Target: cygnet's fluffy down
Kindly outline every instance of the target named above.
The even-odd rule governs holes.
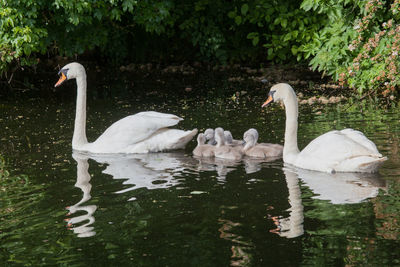
[[[199,135],[198,133],[197,140],[198,144],[196,147],[193,151],[193,155],[199,157],[214,157],[214,151],[216,147],[208,144],[205,144],[206,138],[205,139],[205,134],[201,133]]]
[[[214,129],[209,128],[207,129],[206,129],[204,133],[205,137],[205,139],[207,142],[207,144],[212,145],[216,145],[214,130]]]
[[[242,158],[243,154],[242,149],[241,147],[237,147],[226,145],[225,144],[225,139],[224,132],[222,128],[216,128],[215,131],[215,139],[217,143],[215,149],[215,157],[220,158],[232,160],[239,160]]]
[[[225,141],[226,145],[239,146],[243,145],[243,140],[237,140],[233,139],[233,137],[230,131],[226,130],[224,131]]]
[[[258,144],[257,142],[258,138],[258,133],[256,129],[252,128],[250,129],[244,133],[243,140],[245,141],[245,145],[243,150],[246,156],[251,157],[258,158],[281,157],[282,157],[283,151],[283,146],[278,144],[262,143]]]

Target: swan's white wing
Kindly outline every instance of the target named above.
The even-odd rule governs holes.
[[[375,145],[372,146],[370,141],[360,132],[351,129],[347,129],[344,133],[341,131],[331,131],[320,136],[315,139],[301,151],[296,161],[295,165],[306,169],[324,171],[362,171],[362,168],[367,168],[367,165],[371,164],[376,161],[380,161],[384,160],[377,150]],[[370,142],[365,142],[366,139]],[[361,139],[362,143],[359,142]]]
[[[142,141],[146,139],[162,128],[176,125],[182,118],[172,114],[161,113],[152,111],[142,112],[128,116],[114,123],[94,142],[90,144],[92,149],[99,150],[100,154],[103,151],[116,151],[131,145]]]
[[[339,131],[330,131],[316,138],[309,143],[300,153],[303,156],[313,157],[318,158],[322,161],[326,159],[334,159],[339,160],[343,158],[348,158],[361,153],[366,154],[371,152],[365,147],[359,144],[352,139],[343,134]]]
[[[362,132],[353,129],[347,128],[349,129],[344,129],[340,131],[340,133],[351,139],[355,142],[365,147],[371,151],[373,153],[380,154],[375,144],[365,136]]]
[[[162,128],[156,132],[151,136],[141,142],[128,146],[120,152],[125,153],[142,153],[157,152],[166,151],[184,148],[187,143],[196,135],[198,131],[197,129],[185,131],[176,129]]]

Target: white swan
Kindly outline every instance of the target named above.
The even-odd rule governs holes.
[[[262,106],[263,107],[274,101],[282,101],[285,107],[286,115],[285,139],[283,153],[283,162],[305,169],[327,172],[376,172],[380,164],[387,159],[380,154],[375,144],[371,141],[361,132],[351,129],[346,129],[339,131],[336,130],[328,132],[318,137],[312,141],[300,152],[297,145],[298,109],[297,97],[292,87],[289,84],[281,83],[273,86],[270,90],[269,96]]]
[[[210,144],[205,144],[206,139],[204,134],[203,133],[199,133],[197,139],[198,144],[196,147],[193,151],[193,155],[199,157],[214,157],[214,154],[215,146],[209,145]]]
[[[73,150],[99,154],[108,153],[143,153],[164,151],[183,148],[197,133],[197,129],[190,131],[186,131],[166,128],[175,125],[182,119],[175,115],[156,112],[152,111],[142,112],[128,116],[112,124],[97,140],[92,143],[88,143],[86,135],[86,89],[87,85],[85,68],[80,64],[75,62],[66,65],[59,72],[60,78],[55,85],[55,88],[67,80],[76,79],[77,87],[77,96],[76,113],[72,145]]]
[[[258,132],[256,129],[252,128],[245,132],[243,136],[243,140],[245,141],[245,145],[243,149],[245,155],[249,157],[262,158],[274,157],[277,158],[282,157],[283,147],[283,146],[278,144],[264,143],[257,143],[258,137]]]

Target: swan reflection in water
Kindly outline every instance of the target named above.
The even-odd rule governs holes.
[[[77,178],[75,186],[81,189],[83,193],[82,199],[74,205],[67,207],[70,212],[66,216],[70,216],[75,213],[83,211],[87,214],[65,219],[68,223],[67,225],[68,229],[73,230],[75,234],[79,237],[87,237],[94,236],[96,233],[93,226],[91,226],[95,221],[93,214],[96,211],[97,207],[96,205],[81,205],[91,199],[91,194],[90,194],[92,186],[91,187],[90,181],[91,177],[88,170],[89,169],[88,158],[89,157],[75,153],[72,156],[77,163]],[[85,221],[88,221],[81,225],[75,225]]]
[[[83,205],[91,199],[91,189],[88,158],[92,159],[99,163],[107,165],[102,172],[109,175],[116,179],[124,180],[122,184],[129,186],[114,193],[120,194],[140,188],[153,189],[161,189],[175,186],[181,183],[185,173],[192,171],[196,172],[203,171],[216,171],[218,175],[218,180],[224,180],[227,174],[239,166],[242,162],[234,162],[221,159],[212,159],[206,160],[198,159],[188,156],[182,152],[170,153],[160,153],[138,154],[91,155],[78,152],[74,152],[72,156],[77,163],[77,179],[75,187],[80,188],[83,193],[82,199],[74,205],[67,207],[69,211],[67,220],[69,229],[73,230],[79,237],[89,237],[95,235],[93,224],[96,221],[93,215],[97,208],[97,205]],[[261,169],[260,161],[251,162],[251,160],[245,163],[245,169],[253,172]],[[74,217],[70,216],[76,213],[80,213],[85,212],[86,214]],[[133,201],[137,198],[132,197],[127,200]]]
[[[196,162],[190,157],[185,156],[183,153],[152,153],[146,154],[116,155],[89,155],[82,153],[74,152],[72,156],[77,163],[77,180],[74,186],[81,189],[83,193],[82,199],[74,205],[67,207],[69,218],[65,219],[68,229],[73,230],[78,237],[90,237],[96,234],[92,225],[95,221],[94,213],[97,209],[97,205],[85,205],[83,204],[91,199],[91,189],[88,158],[92,159],[107,166],[103,171],[103,173],[110,175],[115,179],[124,179],[123,185],[129,185],[129,187],[114,193],[120,194],[140,188],[155,189],[172,187],[180,183],[179,178],[182,173]],[[69,217],[77,212],[80,214],[85,211],[86,214],[74,217]],[[135,200],[134,197],[127,200]]]
[[[332,204],[350,204],[359,203],[367,199],[373,198],[377,196],[380,189],[385,189],[386,185],[385,180],[381,179],[379,174],[363,173],[338,173],[332,174],[320,172],[301,169],[290,166],[286,166],[283,168],[289,193],[288,199],[291,207],[286,211],[289,211],[289,217],[283,218],[271,217],[277,228],[270,231],[283,237],[290,238],[298,237],[304,233],[303,223],[304,219],[301,195],[301,190],[299,184],[299,179],[315,194],[314,199],[327,200]]]
[[[110,175],[115,179],[123,179],[123,185],[129,185],[129,187],[116,192],[118,194],[123,193],[140,188],[146,188],[150,190],[172,187],[181,183],[180,177],[196,162],[194,160],[183,153],[150,153],[146,154],[107,155],[89,156],[99,163],[105,163],[107,166],[103,171],[103,173]],[[136,200],[132,198],[128,200]]]

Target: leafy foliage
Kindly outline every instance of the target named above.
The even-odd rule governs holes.
[[[247,34],[247,38],[251,40],[254,46],[260,45],[266,49],[267,55],[267,59],[279,62],[283,62],[294,57],[300,60],[304,58],[304,52],[301,48],[301,45],[310,41],[320,28],[322,16],[316,13],[308,13],[304,10],[300,8],[300,1],[283,1],[285,2],[262,0],[258,0],[242,4],[240,8],[238,7],[227,14],[234,20],[237,26],[242,26],[239,30],[249,29],[253,29]]]
[[[313,57],[310,62],[312,68],[332,76],[342,84],[355,88],[361,94],[366,91],[379,92],[384,96],[392,95],[400,83],[398,76],[399,63],[398,56],[400,49],[400,27],[398,26],[400,6],[399,1],[382,1],[378,0],[360,1],[347,0],[335,1],[305,0],[302,5],[303,9],[308,10],[312,9],[327,15],[328,21],[311,42],[303,45],[302,49],[306,52],[306,58]]]
[[[33,52],[65,55],[70,57],[83,54],[87,51],[100,51],[102,56],[111,61],[133,60],[158,55],[163,58],[181,56],[186,53],[188,57],[221,62],[255,59],[264,54],[262,58],[281,62],[291,60],[293,55],[297,56],[298,60],[302,58],[302,51],[298,49],[302,43],[309,41],[318,29],[318,14],[310,14],[299,8],[298,1],[290,1],[283,4],[269,0],[260,0],[249,2],[239,0],[227,2],[223,1],[199,0],[190,2],[178,0],[148,1],[120,0],[104,0],[100,1],[74,0],[35,1],[31,0],[8,1],[2,0],[2,4],[5,8],[1,14],[0,42],[2,58],[0,71],[4,72],[11,63],[31,64],[35,61],[27,61]]]
[[[52,0],[20,0],[12,1],[0,0],[0,75],[12,68],[35,64],[42,55],[63,55],[74,57],[90,52],[109,62],[120,63],[124,61],[178,60],[180,61],[197,59],[222,63],[237,61],[270,61],[284,63],[296,61],[307,62],[312,68],[332,77],[341,83],[357,89],[360,94],[366,90],[375,89],[386,96],[392,94],[400,83],[397,73],[399,66],[398,55],[400,43],[400,30],[398,26],[400,1],[368,0],[319,0],[287,1],[263,0],[247,1],[243,0],[225,1],[197,0],[193,1],[173,0],[149,1],[125,0]]]
[[[2,7],[0,10],[0,73],[5,71],[8,66],[12,61],[17,61],[21,66],[34,63],[34,58],[30,57],[33,52],[44,52],[43,37],[47,35],[46,29],[40,26],[36,25],[37,11],[37,6],[34,2],[28,3],[26,7],[30,11],[23,12],[14,6],[12,7],[8,6],[6,2],[2,0]]]

